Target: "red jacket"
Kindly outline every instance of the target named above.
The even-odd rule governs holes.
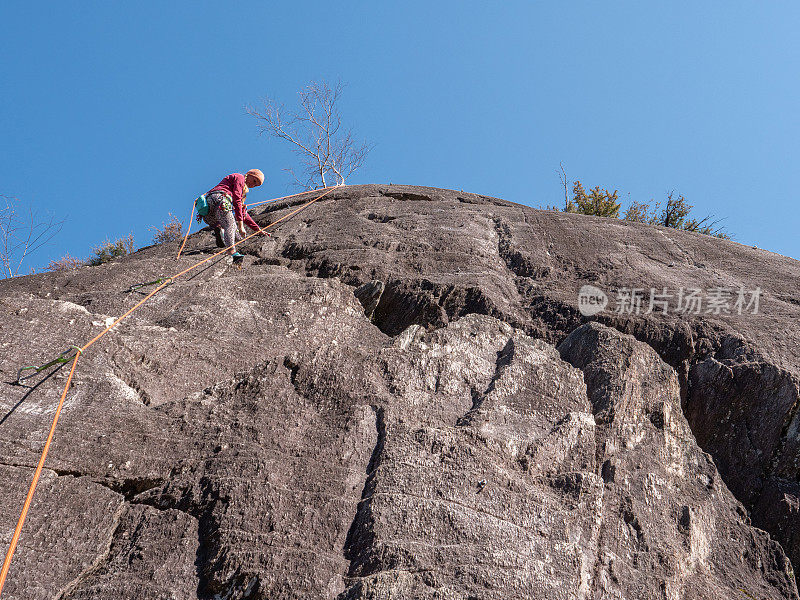
[[[234,216],[237,221],[242,221],[249,227],[254,230],[258,230],[259,226],[255,222],[250,216],[245,209],[244,200],[247,193],[247,188],[245,184],[245,176],[239,173],[233,173],[228,175],[216,186],[207,192],[221,191],[229,195],[232,199]]]

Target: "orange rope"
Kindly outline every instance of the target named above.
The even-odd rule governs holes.
[[[277,202],[284,199],[309,193],[313,190],[271,199],[269,200],[257,202],[245,205],[245,210],[247,210],[251,207],[271,203]],[[187,232],[177,255],[176,260],[180,258],[185,245],[188,238],[193,221],[195,206],[193,202]],[[328,190],[334,187],[340,187],[338,186],[328,186],[315,191],[319,191]]]
[[[265,204],[272,203],[288,198],[305,194],[318,191],[328,190],[338,186],[329,186],[316,190],[311,190],[297,194],[294,194],[272,199],[264,201],[257,202],[244,205],[247,210],[251,207]]]
[[[176,260],[179,259],[183,250],[189,235],[192,226],[194,215],[195,205],[193,201],[190,217],[187,228],[187,231],[181,246],[177,255]]]
[[[79,351],[75,356],[65,387],[56,410],[49,434],[40,458],[20,516],[17,523],[12,539],[9,551],[3,564],[2,571],[0,571],[0,592],[1,592],[10,566],[11,558],[20,536],[21,530],[30,507],[36,486],[40,477],[49,448],[52,441],[58,420],[61,411],[79,358],[82,352]]]
[[[13,536],[0,573],[0,594],[1,594],[20,535],[25,520],[53,437],[58,419],[65,399],[79,358],[86,350],[158,292],[176,279],[218,256],[234,246],[230,246],[219,251],[170,277],[121,316],[81,348],[76,355],[50,429],[49,435],[40,458]],[[330,188],[324,193],[258,231],[242,239],[239,243],[243,243],[267,229],[303,210],[328,194],[334,188]]]

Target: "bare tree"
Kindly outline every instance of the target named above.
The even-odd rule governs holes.
[[[568,195],[568,179],[562,162],[560,162],[560,169],[559,178],[561,182],[564,192],[565,201],[564,208],[564,212],[574,212],[574,206],[570,199]]]
[[[34,211],[32,206],[22,207],[20,201],[16,198],[0,195],[0,266],[2,270],[2,277],[14,277],[18,275],[24,261],[29,255],[49,242],[62,229],[63,221],[55,221],[53,217],[41,217]]]
[[[334,185],[344,185],[348,177],[362,165],[371,148],[370,144],[355,142],[351,129],[344,129],[337,104],[344,87],[340,81],[333,87],[324,82],[312,82],[298,93],[300,107],[294,112],[266,97],[261,108],[247,106],[246,111],[257,119],[259,132],[287,141],[299,156],[303,171],[299,178],[292,169],[285,169],[292,174],[296,184],[305,189]]]

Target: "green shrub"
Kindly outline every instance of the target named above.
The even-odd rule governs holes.
[[[710,216],[699,219],[688,218],[694,205],[690,205],[682,195],[675,197],[674,192],[670,192],[667,197],[667,201],[665,207],[659,211],[660,203],[653,205],[643,202],[634,201],[627,209],[624,218],[625,220],[644,223],[695,232],[724,239],[730,239],[730,236],[717,226],[718,221],[712,221]]]
[[[134,235],[131,233],[125,238],[118,238],[112,242],[108,238],[101,244],[93,249],[94,257],[90,258],[89,264],[95,266],[109,262],[117,258],[131,254],[135,251]]]
[[[612,194],[605,189],[602,189],[598,186],[594,188],[587,194],[579,180],[573,183],[573,195],[572,199],[567,201],[564,212],[568,212],[581,214],[615,218],[619,216],[620,204],[618,200],[618,192],[615,190]]]
[[[670,192],[667,197],[667,202],[665,208],[660,212],[659,224],[665,227],[669,227],[677,229],[684,229],[687,222],[687,218],[693,206],[688,204],[686,200],[682,195],[677,198],[674,197],[674,193]]]
[[[682,195],[675,197],[674,192],[669,192],[663,210],[660,203],[633,201],[625,211],[624,220],[690,231],[725,239],[732,239],[721,227],[716,227],[720,220],[711,220],[710,216],[698,219],[690,218],[692,207]],[[611,192],[598,186],[586,192],[580,181],[574,180],[572,190],[572,198],[568,197],[568,179],[562,164],[559,176],[563,187],[565,202],[563,210],[553,206],[545,206],[544,209],[580,214],[619,218],[620,204],[617,190]]]
[[[656,204],[654,208],[649,204],[645,202],[633,201],[626,211],[623,218],[628,221],[652,224],[657,224],[659,220],[658,213],[658,204]]]

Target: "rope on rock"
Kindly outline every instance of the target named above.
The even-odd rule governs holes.
[[[319,192],[328,190],[333,189],[336,187],[342,187],[340,186],[326,186],[328,187],[321,188],[314,190],[309,190],[298,194],[294,194],[272,199],[264,201],[257,202],[244,205],[247,210],[251,207],[276,202],[290,197],[297,196],[314,192]]]
[[[245,211],[252,207],[276,202],[288,198],[314,192],[326,192],[339,186],[328,186],[317,190],[311,190],[297,194],[288,195],[264,201],[257,202],[245,205]],[[190,216],[188,223],[187,230],[182,243],[176,257],[176,260],[180,259],[182,253],[191,230],[193,222],[195,205],[193,200]]]
[[[0,574],[0,595],[1,595],[15,550],[48,452],[54,435],[57,423],[79,359],[85,351],[156,294],[174,280],[228,251],[232,247],[228,247],[221,250],[166,279],[153,290],[82,347],[75,346],[71,348],[76,350],[69,375],[54,416],[49,433],[31,483],[7,553]],[[330,193],[334,188],[328,190],[291,212],[258,231],[247,236],[239,242],[242,243],[298,213]],[[60,362],[60,357],[55,362],[51,360],[51,366]]]
[[[183,250],[189,235],[192,226],[194,215],[195,205],[193,200],[192,207],[189,221],[188,222],[187,231],[185,235],[182,243],[177,255],[176,260],[179,259]]]
[[[31,504],[35,489],[42,471],[47,454],[54,435],[59,416],[62,408],[79,358],[83,352],[79,352],[75,354],[69,375],[54,416],[47,440],[37,465],[34,475],[33,481],[28,491],[18,523],[11,540],[10,548],[0,572],[0,594],[1,592],[10,567],[11,558],[18,542],[23,524]]]

